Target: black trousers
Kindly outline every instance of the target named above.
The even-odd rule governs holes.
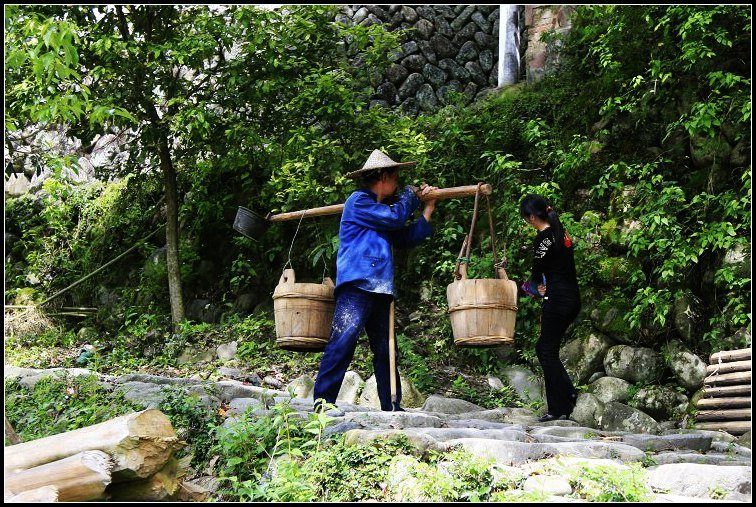
[[[536,346],[536,352],[544,374],[548,413],[557,416],[564,415],[571,412],[577,392],[559,357],[559,350],[561,342],[567,328],[577,316],[579,310],[579,306],[564,313],[557,313],[544,310],[541,319],[541,333]]]

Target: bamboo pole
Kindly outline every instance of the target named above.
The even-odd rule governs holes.
[[[707,373],[711,374],[714,373],[718,373],[722,374],[743,371],[751,371],[751,359],[744,361],[736,361],[718,364],[712,364],[707,367]]]
[[[103,499],[106,486],[111,483],[111,471],[113,464],[109,456],[101,451],[86,451],[63,459],[25,470],[5,475],[5,487],[16,494],[46,486],[53,486],[58,488],[58,501],[83,501]]]
[[[745,349],[741,349],[729,351],[723,351],[711,354],[709,359],[710,364],[715,364],[721,361],[722,362],[738,361],[741,360],[751,359],[751,348],[747,348]]]
[[[716,387],[708,386],[704,388],[704,397],[722,397],[740,395],[751,395],[751,384],[745,385],[736,385]]]
[[[278,214],[274,215],[268,215],[267,219],[272,222],[284,221],[298,219],[304,214],[307,218],[312,217],[332,215],[342,213],[345,204],[337,204],[328,206]],[[443,200],[464,197],[475,196],[479,185],[470,185],[466,186],[445,188],[436,190],[421,198],[422,201],[435,200]],[[489,196],[492,192],[492,188],[490,184],[485,184],[481,186],[481,194]]]
[[[95,425],[11,446],[4,449],[4,467],[6,472],[27,469],[62,459],[84,451],[101,450],[111,455],[115,463],[113,471],[115,479],[131,479],[148,477],[162,468],[173,452],[180,444],[168,418],[160,410],[150,409],[129,414]]]
[[[697,401],[697,409],[718,408],[726,408],[747,407],[751,407],[751,397],[726,397],[724,398],[703,398]]]
[[[722,374],[715,374],[708,376],[704,379],[704,384],[736,384],[751,383],[751,371],[746,372],[738,372]]]
[[[723,430],[735,435],[737,435],[745,433],[751,429],[751,421],[732,421],[730,422],[704,422],[695,424],[695,428],[706,430]]]
[[[696,414],[696,421],[717,420],[737,420],[735,421],[751,420],[751,408],[746,409],[718,410],[701,411]]]
[[[53,486],[44,486],[42,487],[22,492],[18,494],[5,499],[5,503],[47,503],[58,502],[59,498],[59,492],[57,487]]]

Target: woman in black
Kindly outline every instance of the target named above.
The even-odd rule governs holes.
[[[547,403],[547,413],[538,420],[542,422],[558,419],[562,416],[569,418],[577,398],[577,392],[559,357],[560,342],[568,326],[576,319],[581,307],[574,260],[574,251],[570,237],[563,228],[556,213],[543,197],[529,193],[520,203],[520,213],[524,220],[538,231],[533,243],[533,269],[530,279],[522,285],[521,289],[532,296],[543,297],[541,325],[541,333],[536,346],[537,355],[544,372]]]

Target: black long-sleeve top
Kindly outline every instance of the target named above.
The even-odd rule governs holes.
[[[555,243],[556,239],[551,228],[547,227],[536,235],[533,244],[533,268],[530,280],[535,284],[542,284],[544,275],[547,289],[543,309],[549,311],[568,314],[574,312],[576,307],[580,308],[580,297],[574,260],[574,248],[568,234],[561,238],[562,246],[558,250]]]

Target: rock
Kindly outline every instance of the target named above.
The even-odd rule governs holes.
[[[480,52],[479,57],[479,61],[481,69],[485,72],[488,72],[492,70],[494,65],[494,61],[493,54],[490,50],[487,49]]]
[[[573,382],[577,384],[582,384],[595,372],[602,370],[604,358],[607,352],[614,343],[607,337],[601,334],[593,333],[592,334],[574,339],[563,346],[560,350],[560,358],[568,371],[572,374]]]
[[[229,406],[228,413],[235,415],[239,415],[244,414],[248,410],[256,410],[265,409],[264,403],[259,400],[255,398],[236,398],[230,401]]]
[[[466,63],[464,67],[470,74],[472,80],[476,83],[481,86],[485,86],[487,83],[487,77],[480,66],[476,61],[471,61]]]
[[[503,384],[502,380],[496,377],[489,376],[488,378],[487,376],[487,381],[490,387],[495,390],[499,390],[504,388],[504,384]]]
[[[419,106],[421,110],[426,111],[431,111],[437,107],[438,101],[436,96],[431,85],[426,83],[422,85],[416,95],[416,99]]]
[[[609,402],[604,405],[604,409],[599,428],[611,431],[627,431],[633,433],[642,433],[657,434],[661,432],[657,422],[648,415],[637,409],[617,402]]]
[[[710,452],[706,454],[702,454],[683,451],[676,451],[672,452],[663,452],[655,454],[651,458],[656,465],[662,465],[680,463],[685,463],[702,464],[724,466],[750,466],[750,461],[742,458],[733,458],[723,454],[715,453]]]
[[[247,314],[251,313],[254,308],[257,299],[254,294],[240,294],[236,299],[234,303],[234,309],[238,312],[242,313]]]
[[[462,65],[466,62],[474,60],[478,58],[478,52],[474,42],[472,41],[466,41],[462,46],[455,60],[458,64]]]
[[[695,391],[703,385],[703,381],[706,376],[706,363],[697,356],[688,350],[680,341],[675,340],[668,343],[663,349],[665,362],[681,385],[685,387],[689,392]]]
[[[352,18],[352,20],[354,24],[358,24],[365,20],[370,12],[364,7],[362,7],[356,12]]]
[[[400,104],[400,108],[405,114],[409,115],[413,115],[413,116],[418,114],[419,110],[415,97],[409,97]]]
[[[625,301],[614,298],[606,298],[600,302],[596,308],[591,311],[590,316],[591,321],[596,329],[616,340],[625,343],[631,343],[631,333],[627,324],[622,317],[630,311],[629,304]]]
[[[669,418],[682,419],[686,411],[688,404],[688,399],[685,395],[667,387],[655,385],[640,389],[631,399],[630,404],[657,419],[664,419]]]
[[[353,422],[336,422],[338,423],[327,426],[323,431],[323,438],[327,439],[338,434],[346,433],[351,430],[360,429],[361,425],[357,423]]]
[[[456,31],[458,31],[467,23],[471,16],[475,11],[475,6],[466,6],[459,14],[451,23],[451,27]]]
[[[596,396],[601,402],[606,403],[614,401],[624,403],[631,397],[629,391],[631,384],[624,380],[614,377],[602,377],[589,385],[588,391]]]
[[[421,407],[425,401],[425,397],[414,387],[411,382],[400,373],[399,379],[401,384],[402,398],[400,404],[402,408],[412,408]],[[380,410],[380,402],[378,397],[376,379],[374,374],[366,381],[359,399],[359,405],[375,408]]]
[[[417,31],[418,35],[423,39],[428,40],[433,33],[434,26],[432,22],[425,19],[420,19],[414,26]]]
[[[276,389],[280,389],[283,387],[283,383],[281,381],[274,377],[270,376],[265,376],[262,381],[263,383],[268,385]]]
[[[728,250],[724,256],[722,262],[722,266],[732,268],[736,277],[743,278],[751,278],[751,254],[748,244],[742,243],[737,243],[734,247]]]
[[[356,403],[358,398],[358,395],[364,383],[358,373],[354,371],[347,371],[345,375],[339,392],[337,396],[337,402]]]
[[[471,21],[455,34],[452,40],[457,47],[461,46],[467,42],[473,42],[472,40],[477,29],[475,23]]]
[[[410,73],[404,67],[398,64],[393,64],[386,70],[386,76],[389,81],[395,85],[398,85],[404,81]]]
[[[693,429],[676,429],[662,432],[663,435],[678,434],[695,434],[709,436],[711,437],[713,442],[723,442],[728,443],[736,441],[736,437],[724,431],[717,431]]]
[[[719,491],[724,495],[724,499],[740,500],[746,497],[750,500],[752,484],[751,473],[751,467],[741,466],[730,466],[722,467],[714,465],[681,463],[682,464],[669,464],[652,467],[647,470],[647,484],[654,489],[690,497],[709,498],[713,490]]]
[[[664,365],[661,356],[650,348],[634,347],[623,345],[617,345],[608,350],[604,359],[604,370],[608,376],[618,377],[632,383],[647,384],[659,381],[664,370]]]
[[[222,311],[208,300],[198,299],[193,301],[186,310],[186,315],[187,319],[209,323],[215,323],[219,322]]]
[[[532,371],[525,367],[517,365],[504,367],[500,370],[500,374],[505,378],[507,382],[514,390],[522,401],[527,403],[543,399],[543,388],[537,377]]]
[[[414,96],[420,88],[424,82],[423,74],[417,73],[411,73],[404,82],[399,88],[398,92],[400,100],[403,100],[410,97],[414,97]]]
[[[471,17],[472,20],[483,32],[490,33],[492,28],[486,17],[480,12],[474,12]]]
[[[752,457],[752,453],[750,448],[742,446],[738,444],[734,443],[716,442],[712,442],[711,449],[718,452],[725,453],[732,455],[735,455],[750,459]]]
[[[244,384],[242,382],[233,380],[214,382],[214,386],[218,391],[221,399],[226,402],[238,398],[255,398],[262,401],[271,400],[276,396],[282,396],[287,394],[282,391]]]
[[[740,436],[737,441],[739,445],[745,447],[749,449],[751,449],[751,432],[749,429],[749,431]]]
[[[377,440],[389,440],[404,436],[419,452],[424,452],[429,448],[435,447],[436,442],[434,438],[424,433],[416,432],[407,432],[397,429],[363,430],[365,429],[353,429],[345,431],[345,445],[365,445],[373,442]],[[341,423],[344,424],[355,424],[353,423]]]
[[[238,345],[237,341],[233,341],[227,344],[222,344],[218,346],[216,352],[219,359],[224,361],[228,361],[232,359],[236,356]]]
[[[304,398],[312,400],[314,387],[314,381],[309,375],[304,375],[295,379],[286,386],[286,392],[292,391],[297,398]]]
[[[431,45],[429,41],[421,40],[419,43],[420,50],[422,54],[430,64],[436,65],[438,62],[435,52],[433,50]]]
[[[426,400],[422,408],[423,411],[430,412],[434,412],[448,414],[460,414],[486,410],[484,408],[462,399],[448,398],[437,395],[431,395]]]
[[[466,99],[468,103],[473,100],[478,90],[478,85],[470,81],[465,87],[462,92]],[[467,72],[466,69],[463,70]]]
[[[606,376],[606,375],[603,371],[601,372],[597,372],[592,375],[591,376],[588,381],[588,384],[591,384],[597,380]]]
[[[91,327],[83,327],[78,331],[77,336],[78,340],[85,343],[87,342],[91,343],[96,341],[99,336],[99,334],[95,328]]]
[[[423,71],[423,75],[428,82],[437,88],[443,85],[446,81],[447,77],[447,73],[436,66],[429,63],[424,66]]]
[[[380,97],[388,103],[396,103],[398,100],[398,91],[395,85],[391,82],[387,81],[378,86],[376,90],[376,95]]]
[[[692,434],[652,435],[630,434],[622,437],[622,442],[633,446],[645,451],[649,451],[656,452],[672,450],[690,450],[702,452],[707,452],[712,446],[712,436]]]
[[[440,59],[450,58],[456,55],[456,48],[451,41],[442,35],[436,34],[431,37],[430,40],[431,47],[438,57]]]
[[[493,47],[496,41],[492,36],[486,33],[482,32],[476,32],[473,37],[478,47],[482,48],[489,52],[491,54],[491,58],[493,58],[493,54],[491,49],[485,49]],[[481,50],[481,55],[483,52]],[[490,69],[485,70],[491,70]]]
[[[569,481],[565,477],[557,476],[536,475],[527,478],[522,487],[523,490],[527,492],[540,492],[558,496],[567,495],[573,492]]]
[[[604,411],[604,403],[594,395],[589,393],[580,393],[576,401],[576,404],[571,414],[571,419],[584,426],[592,428],[596,428],[600,427],[601,422]]]
[[[700,325],[701,307],[701,301],[690,293],[691,292],[682,292],[675,298],[674,305],[674,321],[675,327],[682,337],[689,343],[697,336]]]
[[[417,42],[413,41],[409,41],[402,44],[402,53],[405,55],[413,55],[419,52],[419,46]]]
[[[242,380],[246,378],[246,375],[240,369],[236,368],[225,367],[221,367],[216,370],[219,376],[231,379],[238,380]]]
[[[533,424],[537,423],[537,418],[530,409],[522,408],[514,408],[505,407],[501,408],[493,409],[477,412],[470,412],[462,414],[451,414],[446,417],[446,422],[448,426],[452,420],[470,419],[500,423],[519,424]],[[560,421],[563,423],[567,421]]]
[[[402,5],[401,12],[404,20],[410,23],[415,23],[418,19],[418,15],[416,11],[411,7],[407,5]]]
[[[424,57],[420,54],[414,54],[404,58],[401,62],[401,65],[412,72],[421,72],[425,64],[427,63]]]
[[[12,173],[5,182],[4,190],[6,199],[13,197],[18,197],[29,192],[31,188],[31,182],[24,174]]]
[[[209,362],[215,360],[215,352],[210,349],[195,349],[188,347],[180,354],[176,361],[178,365],[191,364],[195,364],[203,362]]]
[[[454,32],[451,27],[448,21],[442,16],[434,16],[434,24],[436,33],[448,38],[452,38],[454,36]]]

